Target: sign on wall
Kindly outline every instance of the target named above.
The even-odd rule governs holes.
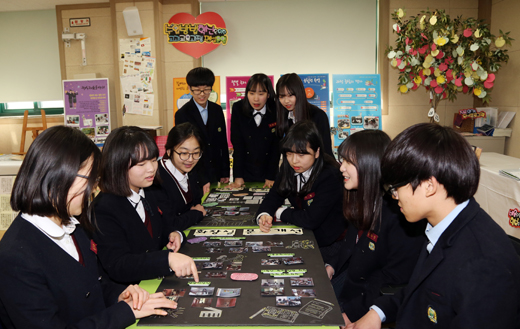
[[[65,125],[79,129],[95,142],[100,143],[104,142],[111,130],[110,124],[109,101],[109,90],[108,79],[102,79],[74,80],[63,80],[64,109],[64,117]]]
[[[171,17],[168,23],[164,24],[164,32],[168,37],[168,43],[172,44],[176,49],[193,57],[198,58],[214,50],[221,45],[226,45],[228,40],[227,29],[224,21],[219,14],[212,12],[207,12],[195,17],[188,13],[179,13]]]

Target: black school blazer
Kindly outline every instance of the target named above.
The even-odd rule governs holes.
[[[343,189],[342,178],[340,170],[326,163],[316,179],[308,194],[303,197],[298,197],[296,193],[292,193],[288,198],[292,206],[283,212],[280,219],[283,222],[290,223],[300,227],[313,230],[316,239],[319,247],[325,247],[333,244],[344,231],[346,226],[346,223],[342,213],[342,205]],[[281,174],[279,174],[273,186],[263,201],[257,213],[255,218],[261,213],[265,212],[274,217],[276,210],[284,204],[285,198],[277,192],[279,187]]]
[[[125,287],[114,283],[98,269],[98,260],[84,231],[78,226],[74,232],[84,262],[84,266],[73,258],[36,227],[18,215],[0,241],[0,318],[4,328],[84,328],[105,328],[122,329],[136,322],[131,308],[124,302],[116,302]]]
[[[409,223],[401,213],[394,200],[383,199],[382,216],[380,225],[375,227],[374,231],[363,231],[357,242],[359,230],[351,224],[349,224],[335,268],[335,276],[344,271],[348,271],[344,277],[343,288],[338,298],[341,307],[352,322],[359,320],[374,303],[375,299],[379,297],[381,288],[390,285],[401,285],[407,283],[415,266],[422,247],[426,238],[424,234],[425,222]]]
[[[257,126],[253,116],[246,116],[243,111],[243,104],[248,100],[241,100],[233,104],[231,123],[231,141],[233,145],[233,177],[243,178],[247,182],[264,182],[266,179],[274,181],[277,174],[280,160],[279,141],[276,131],[276,108],[267,106],[266,113],[262,118],[260,126]]]
[[[204,152],[201,159],[203,163],[206,173],[210,171],[214,173],[216,180],[230,176],[230,168],[229,155],[226,132],[226,125],[222,107],[215,103],[208,101],[208,116],[207,125],[204,125],[202,118],[193,98],[175,113],[175,124],[180,124],[188,121],[197,127],[201,135],[204,145]],[[205,177],[201,177],[202,183],[204,184],[210,181],[211,177],[208,175]]]
[[[171,275],[168,259],[169,251],[161,249],[168,243],[168,236],[174,229],[164,216],[154,197],[145,189],[146,200],[150,203],[153,213],[151,220],[153,232],[153,239],[150,235],[139,215],[127,198],[108,193],[100,193],[94,201],[95,221],[98,229],[94,235],[94,240],[97,245],[99,259],[103,267],[114,281],[127,284],[134,284],[142,280],[156,278]]]

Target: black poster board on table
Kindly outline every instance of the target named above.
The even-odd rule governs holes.
[[[302,235],[243,235],[247,228],[257,229],[259,227],[232,227],[235,231],[234,238],[244,238],[230,241],[242,241],[242,247],[246,248],[246,242],[261,241],[266,245],[267,240],[276,245],[282,242],[283,246],[271,247],[271,252],[253,252],[250,245],[247,253],[229,253],[231,247],[224,246],[224,242],[229,240],[207,239],[208,242],[221,242],[220,248],[223,253],[208,253],[202,242],[183,246],[181,252],[192,257],[210,257],[210,262],[223,261],[223,269],[201,269],[199,275],[200,281],[209,281],[214,291],[213,295],[204,298],[212,298],[210,308],[222,311],[219,317],[200,317],[202,311],[208,311],[203,307],[191,307],[195,297],[189,295],[191,288],[188,284],[189,279],[179,279],[174,276],[165,278],[161,281],[157,280],[142,281],[141,286],[146,286],[150,292],[161,291],[165,289],[185,289],[184,297],[178,297],[178,310],[165,317],[150,317],[139,321],[138,326],[156,327],[171,326],[238,326],[242,327],[249,326],[338,326],[344,324],[340,309],[324,267],[322,258],[312,231],[302,229]],[[267,283],[262,284],[262,279],[283,281],[284,292],[283,296],[294,296],[292,289],[314,289],[315,297],[302,297],[300,306],[284,307],[276,306],[276,296],[261,296],[261,288],[267,288]],[[276,270],[285,270],[303,269],[308,270],[300,278],[312,278],[314,286],[291,286],[291,277],[277,278],[261,272],[261,270]],[[241,288],[240,296],[236,297],[235,306],[230,308],[217,307],[217,288]],[[293,253],[295,257],[303,258],[303,264],[270,266],[261,264],[261,259],[273,259],[279,257],[268,257],[273,253]],[[231,273],[256,273],[259,277],[254,281],[234,281],[230,279]],[[235,260],[238,255],[243,255],[241,271],[227,270],[225,268]],[[218,271],[228,272],[225,278],[205,278],[206,273]],[[188,239],[193,239],[195,230],[191,230],[188,235]],[[288,230],[295,227],[283,226]],[[208,228],[224,230],[228,228]],[[195,263],[204,263],[202,260]]]

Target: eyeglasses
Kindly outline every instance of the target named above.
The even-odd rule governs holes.
[[[211,88],[207,88],[202,90],[198,89],[191,89],[192,93],[195,95],[205,94],[209,94],[213,91],[212,90]]]
[[[398,199],[398,196],[397,189],[406,185],[410,183],[406,182],[402,182],[404,183],[392,184],[394,185],[389,184],[385,184],[383,187],[385,191],[391,195],[394,199]]]
[[[179,155],[179,157],[182,161],[186,161],[187,160],[191,157],[194,159],[192,160],[199,160],[202,156],[202,151],[190,153],[186,152],[182,152],[180,153],[174,150],[175,153]]]

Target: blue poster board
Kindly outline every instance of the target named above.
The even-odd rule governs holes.
[[[332,79],[333,81],[333,106],[334,112],[333,125],[335,129],[334,140],[334,148],[338,147],[342,141],[352,134],[358,131],[368,129],[377,129],[381,130],[381,86],[379,74],[350,75],[344,74],[334,74]]]
[[[298,74],[302,81],[304,86],[307,99],[308,102],[316,106],[326,112],[327,115],[330,119],[329,108],[330,110],[329,93],[329,74]]]

